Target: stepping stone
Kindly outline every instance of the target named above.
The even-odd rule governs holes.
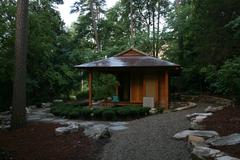
[[[26,118],[28,119],[26,120],[31,121],[39,121],[41,118],[37,116],[30,116]]]
[[[125,122],[111,122],[110,125],[115,126],[123,125],[127,125],[129,123]]]
[[[119,131],[128,129],[128,127],[124,126],[111,126],[113,127],[109,127],[109,129],[115,131]]]
[[[203,126],[198,124],[199,123],[193,122],[191,122],[190,126],[190,130],[203,130],[204,127]]]
[[[205,158],[209,158],[211,157],[213,158],[223,154],[220,150],[208,148],[209,147],[198,146],[196,148],[195,146],[192,152],[192,155],[193,159],[197,159],[196,158],[200,159],[205,160]]]
[[[70,133],[78,132],[78,128],[79,130],[78,126],[72,125],[65,127],[59,127],[55,129],[55,133],[57,136]]]
[[[209,131],[193,130],[185,130],[180,132],[179,132],[173,136],[175,139],[184,139],[188,137],[189,135],[193,135],[203,137],[209,138],[214,137],[220,135],[215,131]]]
[[[238,133],[234,133],[236,134],[227,135],[229,136],[218,137],[212,138],[207,140],[206,142],[214,146],[220,146],[231,145],[235,145],[240,143],[240,134]]]
[[[220,106],[216,107],[209,106],[203,111],[208,112],[215,113],[216,112],[224,109],[224,106]]]
[[[188,102],[188,105],[187,105],[183,107],[179,107],[172,110],[174,111],[180,111],[188,109],[193,108],[197,106],[197,104],[192,102]]]
[[[205,116],[199,115],[201,116],[196,116],[193,120],[193,122],[198,123],[202,122],[203,120],[207,118],[207,116]]]
[[[198,116],[207,116],[207,117],[212,115],[214,113],[192,113],[194,114],[190,114],[186,115],[186,118],[190,119],[191,118]]]
[[[78,123],[79,126],[83,128],[86,128],[94,125],[96,123],[93,122],[88,121],[84,122]]]
[[[188,144],[190,144],[190,145],[195,147],[198,146],[206,146],[205,142],[204,144],[205,140],[205,139],[201,137],[197,136],[190,135],[189,137],[188,135]]]
[[[43,118],[38,121],[43,122],[50,122],[48,123],[53,122],[54,118]]]
[[[240,159],[234,157],[228,156],[223,156],[221,157],[217,157],[216,160],[240,160]]]
[[[62,125],[66,125],[67,121],[66,119],[55,119],[51,122],[61,124]]]
[[[108,138],[112,135],[111,134],[109,130],[107,125],[102,124],[98,124],[96,125],[92,125],[94,126],[85,129],[84,132],[85,135],[90,137],[94,139]]]

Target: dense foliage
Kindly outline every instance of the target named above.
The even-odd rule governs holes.
[[[57,116],[60,116],[72,119],[85,119],[92,120],[90,119],[97,120],[124,120],[137,118],[145,116],[149,114],[149,112],[150,108],[139,106],[124,106],[120,107],[104,108],[97,108],[91,109],[87,107],[84,107],[76,105],[57,104],[51,108],[51,113],[52,113]]]
[[[206,93],[224,95],[239,101],[240,93],[238,76],[240,77],[239,69],[240,37],[240,0],[177,0],[173,4],[168,0],[145,0],[141,1],[135,0],[120,0],[111,9],[106,9],[105,0],[78,0],[73,4],[72,11],[80,13],[78,19],[70,28],[65,28],[63,22],[60,17],[60,13],[56,10],[55,5],[63,0],[31,0],[29,8],[29,41],[27,67],[28,73],[27,82],[28,104],[36,103],[51,100],[55,98],[67,98],[71,95],[81,95],[82,89],[86,93],[87,85],[86,81],[87,73],[82,74],[73,67],[74,65],[101,59],[115,54],[132,46],[144,51],[154,56],[169,60],[181,64],[183,68],[181,76],[172,78],[171,85],[172,92]],[[14,52],[16,0],[10,0],[8,1],[0,1],[0,82],[1,89],[0,92],[0,111],[11,106]],[[95,99],[103,98],[114,95],[114,88],[117,82],[114,77],[107,75],[95,74],[93,86]],[[83,88],[80,83],[83,78],[84,86]]]

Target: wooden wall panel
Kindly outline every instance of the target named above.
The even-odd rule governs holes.
[[[169,105],[169,77],[168,72],[166,72],[162,74],[161,75],[159,78],[159,93],[160,91],[159,97],[159,101],[160,105],[166,109],[168,109]]]
[[[146,97],[154,97],[155,105],[158,105],[158,98],[159,100],[158,96],[159,98],[158,93],[159,95],[158,90],[158,75],[156,74],[147,74],[144,76],[143,89],[143,96]]]
[[[130,102],[133,103],[142,103],[143,97],[143,83],[142,76],[139,74],[133,73],[131,74],[130,89]]]

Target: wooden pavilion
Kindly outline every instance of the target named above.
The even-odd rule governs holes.
[[[92,86],[93,72],[98,72],[109,73],[115,75],[120,84],[120,85],[116,87],[116,94],[118,95],[120,102],[124,102],[130,104],[143,104],[143,97],[153,97],[156,106],[160,105],[166,109],[168,109],[169,105],[169,75],[175,75],[180,72],[181,68],[180,65],[149,56],[141,51],[134,48],[131,48],[127,50],[116,55],[112,57],[101,60],[83,64],[74,66],[75,67],[88,72],[89,100],[89,106],[92,107]]]

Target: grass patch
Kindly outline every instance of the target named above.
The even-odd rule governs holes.
[[[150,108],[146,108],[141,106],[126,106],[107,108],[98,108],[92,109],[85,107],[77,105],[65,104],[55,104],[51,109],[51,113],[52,113],[57,116],[65,117],[71,119],[79,119],[98,120],[125,120],[134,119],[142,117],[149,115],[149,112]]]

